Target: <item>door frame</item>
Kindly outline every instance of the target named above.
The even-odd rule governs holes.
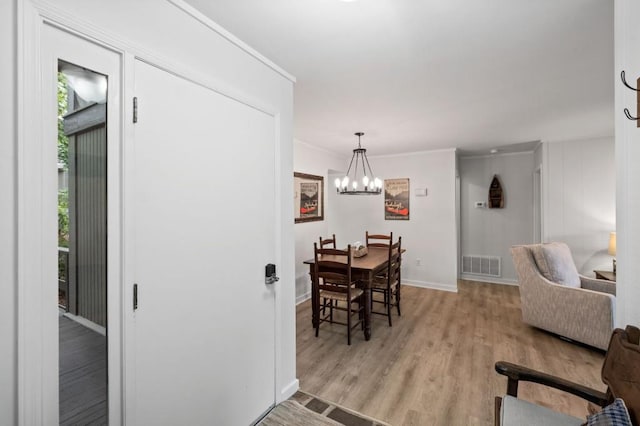
[[[120,162],[123,136],[122,115],[123,65],[123,52],[58,21],[54,16],[26,1],[18,3],[18,47],[18,103],[21,107],[18,117],[17,193],[18,287],[18,425],[56,424],[59,417],[58,360],[58,322],[50,320],[58,317],[57,304],[50,301],[50,284],[57,274],[56,257],[51,254],[57,246],[56,237],[57,221],[54,206],[58,191],[46,172],[57,156],[56,144],[43,142],[57,140],[56,130],[49,125],[55,112],[49,111],[51,104],[50,81],[42,78],[50,63],[42,60],[41,54],[46,53],[41,38],[45,25],[115,53],[119,57],[117,70],[109,76],[119,82],[110,93],[110,113],[107,176],[109,187],[107,215],[109,229],[107,253],[108,295],[108,395],[110,424],[121,425],[122,411],[122,348],[121,341],[122,319],[121,309],[122,283],[122,206]]]
[[[533,243],[543,243],[543,208],[542,185],[542,168],[539,164],[534,170],[533,175],[533,239]]]
[[[58,419],[57,357],[45,356],[53,348],[58,349],[58,333],[46,335],[51,328],[42,309],[45,304],[43,292],[47,278],[56,274],[55,255],[48,260],[44,249],[43,230],[58,229],[54,214],[47,216],[42,208],[51,196],[43,182],[45,161],[41,143],[46,134],[41,87],[42,68],[40,34],[43,25],[50,25],[120,54],[120,115],[119,141],[114,159],[118,159],[116,181],[110,182],[112,191],[116,191],[117,206],[111,205],[108,212],[118,212],[110,226],[111,248],[108,253],[114,265],[108,269],[111,278],[120,281],[115,292],[111,286],[108,298],[109,314],[117,324],[110,324],[111,329],[117,329],[118,337],[109,340],[109,425],[135,424],[135,418],[127,407],[136,404],[131,387],[135,385],[127,371],[133,353],[125,348],[131,347],[133,339],[132,326],[135,316],[133,309],[133,266],[136,260],[126,254],[132,252],[133,236],[130,210],[132,192],[126,185],[127,177],[132,175],[132,165],[127,163],[133,147],[124,141],[134,141],[134,125],[129,118],[133,115],[134,77],[134,62],[141,60],[273,116],[275,123],[275,171],[291,168],[282,163],[288,152],[284,144],[281,112],[275,107],[211,76],[187,68],[164,57],[151,53],[112,33],[106,32],[49,3],[32,0],[17,0],[17,141],[17,310],[18,367],[17,372],[18,425],[22,426],[51,424],[51,419]],[[274,388],[275,403],[280,402],[298,389],[298,380],[284,384],[282,374],[287,374],[288,361],[295,356],[284,349],[290,327],[283,312],[289,299],[283,296],[284,279],[274,284],[275,297]],[[283,186],[293,179],[282,173],[275,173],[276,222],[275,227],[275,259],[282,276],[289,276],[289,257],[282,252],[290,246],[283,239],[283,230],[289,217],[283,208]],[[234,37],[211,28],[234,42]]]

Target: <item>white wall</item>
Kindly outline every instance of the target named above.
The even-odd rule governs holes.
[[[22,0],[26,14],[31,13],[36,8],[62,24],[101,40],[131,55],[139,56],[179,73],[185,72],[194,79],[279,114],[279,148],[277,160],[280,173],[276,178],[282,198],[279,214],[281,221],[276,228],[280,236],[279,257],[279,270],[278,297],[276,301],[277,355],[276,400],[280,401],[296,391],[298,385],[295,376],[295,273],[294,255],[293,202],[290,196],[293,179],[292,121],[293,117],[293,84],[286,74],[269,65],[268,61],[248,54],[237,46],[243,43],[232,42],[167,1],[159,2],[132,2],[125,0],[116,0],[108,2],[87,2],[80,0]],[[1,244],[0,270],[3,295],[0,304],[0,337],[3,343],[0,347],[0,379],[3,384],[0,391],[0,416],[16,416],[17,384],[16,352],[18,337],[15,324],[16,288],[15,234],[18,222],[11,208],[3,208],[0,213],[4,230]],[[21,110],[11,93],[17,82],[12,69],[2,67],[2,113],[0,131],[3,135],[0,162],[0,181],[3,186],[3,196],[10,206],[16,206],[13,197],[15,193],[14,176],[17,164],[11,141],[15,141],[11,111]],[[16,46],[16,38],[12,37],[16,22],[13,5],[3,1],[0,11],[3,19],[1,44],[6,57],[10,57]],[[124,83],[132,90],[132,69],[124,70]],[[38,398],[38,395],[25,395],[26,398]],[[22,283],[31,286],[36,286],[40,283]],[[31,371],[39,371],[36,364]],[[7,89],[10,95],[3,96]]]
[[[450,150],[415,153],[393,156],[370,156],[369,160],[374,173],[382,179],[403,178],[410,178],[410,221],[390,221],[384,219],[384,195],[353,196],[339,195],[334,191],[328,191],[329,203],[333,204],[332,209],[335,213],[329,218],[329,232],[334,233],[339,240],[348,242],[364,241],[366,231],[377,233],[385,233],[394,232],[394,236],[402,236],[402,245],[407,251],[403,257],[403,283],[453,291],[457,291],[457,246],[455,188],[456,153],[454,149]],[[418,188],[428,188],[428,197],[415,197],[414,190]],[[417,266],[417,259],[421,260],[421,265]]]
[[[545,143],[544,156],[544,241],[562,241],[568,244],[579,272],[588,276],[595,276],[593,269],[612,270],[612,257],[607,254],[609,233],[616,230],[616,203],[615,198],[616,176],[613,138],[598,139],[549,143]]]
[[[534,152],[525,152],[460,158],[461,196],[461,249],[462,255],[500,256],[502,265],[502,278],[485,277],[467,274],[460,274],[463,279],[479,280],[492,282],[517,283],[517,277],[510,253],[510,246],[518,244],[530,244],[533,238],[533,186]],[[501,209],[475,208],[475,201],[487,202],[490,183],[494,175],[498,175],[504,191],[505,207]]]
[[[319,237],[328,237],[334,232],[329,230],[329,224],[334,215],[332,199],[328,196],[328,192],[334,191],[333,179],[328,179],[329,170],[341,170],[347,166],[348,158],[323,150],[294,139],[294,171],[314,175],[323,176],[325,183],[325,192],[324,221],[307,222],[295,224],[295,254],[296,298],[298,302],[305,300],[311,296],[311,281],[309,275],[309,266],[302,263],[306,260],[313,258],[313,243],[318,241]],[[347,240],[342,240],[337,236],[338,244],[346,244]]]
[[[632,115],[640,114],[636,109],[636,93],[624,87],[620,82],[619,71],[626,70],[627,81],[635,87],[634,81],[640,76],[640,56],[637,51],[640,44],[640,27],[637,23],[637,18],[640,14],[640,3],[636,0],[615,0],[615,74],[612,78],[615,89],[615,140],[617,179],[617,313],[617,323],[619,327],[628,324],[640,325],[640,238],[640,168],[637,163],[640,158],[640,131],[633,122],[626,119],[621,111],[628,107]]]
[[[2,196],[2,208],[0,208],[0,277],[0,339],[0,381],[0,424],[12,425],[17,423],[17,369],[16,272],[16,182],[15,178],[16,152],[15,122],[16,118],[15,95],[16,56],[15,52],[16,36],[16,8],[15,1],[2,1],[0,5],[0,51],[6,62],[0,69],[0,192]]]

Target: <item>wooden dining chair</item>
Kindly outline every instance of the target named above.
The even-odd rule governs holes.
[[[331,248],[318,248],[318,244],[314,242],[314,282],[315,302],[314,310],[316,314],[314,326],[316,337],[318,337],[320,324],[326,322],[347,325],[347,339],[350,346],[352,330],[359,325],[364,326],[364,291],[358,287],[358,281],[352,278],[351,265],[351,246],[349,245],[345,251]],[[333,309],[346,312],[347,316],[346,323],[334,320]],[[320,311],[320,299],[326,300],[329,305],[329,314]],[[336,305],[338,301],[345,302],[343,307]],[[357,315],[357,321],[353,321],[353,315]],[[357,308],[353,307],[357,302]]]
[[[377,247],[386,248],[392,244],[393,238],[393,231],[389,235],[379,234],[370,234],[366,230],[366,247]]]
[[[331,248],[336,249],[336,239],[335,234],[332,234],[332,236],[333,237],[324,239],[321,237],[319,237],[319,244],[320,248]]]
[[[371,299],[372,303],[382,303],[386,311],[382,312],[372,310],[372,314],[387,315],[389,326],[392,326],[392,320],[391,311],[393,306],[395,306],[399,316],[401,315],[400,306],[401,272],[401,237],[399,237],[397,242],[388,246],[389,247],[387,268],[384,273],[374,277],[372,284],[372,295]],[[383,295],[383,300],[374,300],[373,294],[378,293]]]

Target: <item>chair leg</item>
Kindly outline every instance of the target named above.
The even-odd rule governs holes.
[[[392,298],[391,289],[387,289],[389,290],[385,293],[385,298],[387,294],[388,294],[387,312],[389,326],[391,327],[392,325],[392,321],[391,314],[392,304],[391,302]]]
[[[333,305],[334,301],[332,298],[330,301],[329,299],[330,316],[330,323],[333,323]]]
[[[395,295],[396,303],[397,313],[398,311],[398,316],[401,316],[400,300],[401,296],[400,291],[400,287],[399,283],[397,284]]]
[[[348,345],[352,344],[351,343],[351,316],[352,318],[351,311],[351,303],[352,302],[348,301],[346,302],[347,306],[347,323],[348,331],[347,329]]]

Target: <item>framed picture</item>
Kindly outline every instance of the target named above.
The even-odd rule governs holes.
[[[402,178],[400,179],[384,179],[384,191],[385,201],[384,208],[385,220],[409,220],[410,206],[409,208],[410,192],[409,178]]]
[[[322,221],[324,217],[324,178],[320,176],[294,172],[294,215],[295,223],[309,222],[314,221]]]

